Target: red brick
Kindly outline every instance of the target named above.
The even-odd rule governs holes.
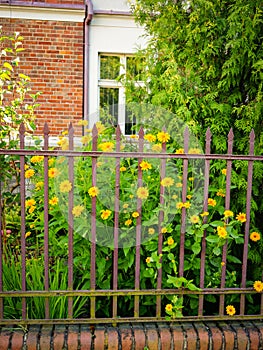
[[[259,333],[257,329],[255,329],[255,326],[251,323],[250,322],[246,322],[245,325],[245,327],[249,334],[250,344],[250,350],[257,350],[261,348],[262,347],[263,349],[263,344],[260,344],[260,338]],[[263,331],[263,325],[261,325],[262,329]]]
[[[209,326],[208,324],[211,334],[212,342],[212,346],[213,350],[220,350],[222,349],[223,341],[223,335],[221,330],[213,323],[209,323]]]
[[[133,326],[135,349],[142,350],[146,347],[146,338],[145,333],[142,327],[144,326],[137,324]]]
[[[165,325],[160,324],[158,325],[159,331],[160,341],[161,345],[161,349],[164,350],[170,350],[172,347],[172,337],[169,325],[163,324]]]
[[[249,340],[246,332],[244,328],[244,327],[241,326],[240,323],[236,322],[232,322],[231,325],[236,332],[237,344],[238,349],[241,350],[246,350],[248,345]]]
[[[30,326],[29,330],[28,331],[26,343],[27,346],[27,350],[37,350],[37,344],[39,331],[39,327]]]
[[[188,349],[196,349],[197,345],[197,335],[195,330],[192,324],[190,323],[183,323],[182,327],[186,333],[187,350]]]
[[[80,333],[80,350],[89,350],[91,349],[92,339],[92,334],[90,328],[89,330],[89,326],[81,326]]]
[[[108,350],[118,350],[118,344],[119,342],[118,337],[118,333],[116,329],[111,327],[110,326],[107,330],[108,338]]]
[[[13,333],[12,337],[11,350],[21,350],[23,345],[24,333],[22,330],[20,331],[15,330]]]
[[[120,325],[120,329],[121,345],[122,350],[129,350],[133,349],[133,337],[131,327],[130,329],[127,325],[123,326]]]
[[[53,342],[54,350],[62,350],[64,346],[65,341],[65,337],[66,327],[63,325],[56,325],[54,330],[53,337]]]
[[[185,339],[185,337],[181,326],[175,325],[171,325],[172,335],[173,333],[173,339],[174,349],[179,350],[180,350],[184,349]]]
[[[2,330],[0,334],[0,350],[7,350],[8,348],[10,338],[11,334],[11,331],[9,330]]]
[[[209,334],[207,329],[204,324],[200,323],[201,322],[197,322],[193,325],[195,325],[198,335],[200,343],[200,350],[208,350],[209,348],[210,341],[209,338]]]
[[[99,350],[104,350],[105,335],[105,331],[104,327],[95,326],[94,337],[94,349]]]
[[[158,350],[158,344],[159,338],[157,330],[155,326],[155,325],[150,324],[148,325],[146,324],[145,326],[146,330],[147,346],[149,349],[154,350]]]
[[[219,322],[219,326],[220,326],[224,334],[224,338],[225,350],[233,350],[235,347],[235,338],[233,330],[232,330],[228,324],[221,322]]]
[[[50,347],[51,342],[52,326],[46,325],[45,325],[43,326],[42,326],[40,338],[40,349],[42,350],[51,348]]]
[[[67,340],[68,350],[77,350],[78,348],[78,341],[79,331],[78,326],[69,326],[68,329],[68,338]]]

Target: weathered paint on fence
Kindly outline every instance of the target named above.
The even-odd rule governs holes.
[[[184,137],[184,154],[166,154],[166,144],[163,142],[161,153],[144,152],[144,133],[142,128],[138,135],[138,152],[121,152],[120,142],[121,138],[120,127],[116,128],[116,151],[104,153],[97,150],[97,128],[93,128],[92,151],[74,151],[74,130],[70,124],[68,135],[70,148],[66,151],[59,151],[59,156],[66,156],[68,160],[68,167],[69,181],[74,184],[74,158],[79,157],[90,157],[92,161],[92,186],[96,186],[96,164],[99,156],[115,158],[116,165],[114,220],[113,275],[112,290],[96,290],[96,196],[91,198],[91,253],[90,276],[90,290],[74,290],[73,281],[73,245],[74,223],[72,211],[74,199],[73,191],[69,191],[68,209],[68,290],[50,290],[49,279],[49,228],[48,217],[49,213],[48,202],[49,195],[48,182],[48,157],[58,155],[58,150],[49,150],[48,139],[49,128],[45,124],[44,133],[44,145],[42,150],[34,150],[26,149],[24,139],[24,126],[20,127],[20,150],[0,150],[0,155],[16,155],[20,157],[21,180],[20,184],[21,200],[21,250],[22,272],[21,290],[11,291],[4,291],[2,275],[3,243],[3,238],[0,234],[0,324],[30,324],[93,323],[153,322],[166,320],[162,313],[161,299],[163,295],[176,295],[180,296],[192,294],[198,295],[199,301],[198,316],[184,316],[180,321],[214,320],[241,319],[259,319],[263,317],[263,294],[261,298],[260,314],[255,315],[245,314],[245,295],[255,293],[252,287],[246,287],[246,281],[250,224],[250,217],[253,170],[253,161],[263,161],[263,156],[254,155],[254,131],[250,133],[249,148],[249,155],[233,155],[233,143],[234,137],[232,129],[228,136],[228,154],[211,154],[211,133],[209,129],[206,134],[205,154],[188,154],[189,133],[186,128]],[[134,289],[118,289],[118,253],[120,248],[118,244],[119,207],[120,203],[120,158],[133,158],[138,160],[138,187],[142,187],[142,170],[140,166],[143,159],[160,159],[160,167],[161,179],[165,178],[166,168],[166,160],[171,159],[183,159],[182,192],[182,202],[186,202],[188,165],[190,159],[204,159],[205,165],[204,176],[203,211],[207,211],[207,202],[209,194],[210,161],[219,159],[227,162],[225,197],[225,210],[230,210],[232,162],[236,160],[243,160],[248,162],[246,219],[244,238],[242,269],[242,279],[240,288],[226,288],[227,240],[223,248],[221,283],[220,288],[205,288],[206,240],[206,231],[202,239],[202,243],[200,271],[200,290],[162,289],[162,267],[158,269],[157,284],[157,289],[140,289],[141,237],[141,215],[137,219],[136,234],[135,271],[135,282]],[[26,284],[26,246],[25,231],[26,213],[25,208],[26,194],[25,171],[25,156],[39,155],[44,156],[44,257],[45,264],[44,277],[44,290],[28,291]],[[49,297],[66,296],[68,300],[68,318],[62,319],[50,319],[49,312]],[[18,320],[4,319],[4,311],[3,302],[6,297],[22,297],[22,317]],[[27,297],[36,297],[39,296],[45,298],[45,319],[37,320],[27,318]],[[90,298],[90,317],[78,319],[73,319],[73,299],[77,296],[85,296]],[[146,295],[156,295],[156,317],[141,317],[139,313],[140,297]],[[134,317],[118,317],[117,306],[118,296],[134,296]],[[179,256],[179,276],[184,277],[186,214],[186,209],[182,207],[182,217]],[[96,317],[96,300],[98,296],[105,297],[112,297],[112,313],[110,318]],[[229,294],[240,294],[240,309],[239,314],[230,317],[224,314],[225,306],[225,297]],[[217,315],[203,315],[204,299],[205,295],[219,295],[219,309]],[[160,229],[163,219],[163,212],[159,212],[159,220],[158,254],[161,254],[163,245],[163,236]],[[163,205],[164,187],[160,185],[160,204]],[[137,198],[137,212],[141,214],[141,200]]]

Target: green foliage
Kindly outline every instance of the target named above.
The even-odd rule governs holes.
[[[163,2],[156,0],[136,0],[131,6],[137,22],[144,26],[149,40],[148,48],[138,52],[138,56],[144,58],[144,74],[141,78],[145,84],[136,95],[136,83],[132,85],[133,79],[127,83],[127,94],[136,100],[162,107],[171,112],[170,116],[161,121],[170,133],[179,121],[185,122],[204,146],[205,132],[209,126],[212,133],[212,142],[211,147],[213,153],[227,153],[227,137],[229,130],[233,128],[234,136],[233,153],[249,154],[249,135],[253,127],[256,136],[254,153],[262,156],[263,144],[262,122],[263,108],[263,19],[262,0],[230,0],[217,0],[213,1],[201,0],[178,1],[170,0]],[[246,203],[247,179],[247,162],[233,162],[231,198],[235,211],[242,211]],[[262,230],[263,196],[262,188],[263,164],[258,162],[254,164],[251,222]],[[221,165],[215,161],[213,166],[217,172]],[[146,116],[145,124],[150,119]],[[216,182],[216,176],[211,180]]]
[[[210,127],[214,137],[213,147],[216,152],[226,151],[226,145],[221,141],[233,126],[236,137],[235,148],[238,152],[246,152],[248,135],[253,127],[258,137],[256,148],[257,153],[262,153],[262,139],[261,141],[263,104],[262,97],[263,58],[262,41],[263,21],[262,0],[252,1],[212,1],[200,0],[178,1],[169,0],[163,3],[158,0],[136,0],[132,7],[136,20],[146,28],[146,32],[150,35],[149,46],[140,53],[145,59],[145,71],[144,80],[146,84],[147,101],[155,105],[163,107],[171,111],[179,118],[192,125],[201,140],[204,136],[204,130]]]
[[[19,128],[22,122],[25,127],[25,132],[31,132],[35,129],[34,118],[35,120],[34,112],[38,105],[36,101],[40,93],[31,94],[30,81],[30,77],[24,74],[19,67],[20,58],[19,55],[24,50],[22,46],[23,37],[17,32],[12,35],[4,35],[1,27],[0,30],[0,55],[1,59],[0,74],[0,149],[14,149],[18,147],[19,141]],[[0,155],[0,161],[1,165],[0,170],[2,216],[1,221],[2,229],[6,230],[6,220],[12,222],[9,217],[16,212],[17,207],[20,197],[19,189],[20,179],[20,171],[18,158],[10,155]],[[12,210],[10,214],[10,207]]]

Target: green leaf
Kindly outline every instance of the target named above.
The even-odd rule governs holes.
[[[213,253],[217,256],[219,256],[221,253],[221,249],[218,247],[214,247],[213,249]]]
[[[197,242],[195,242],[192,246],[192,250],[195,255],[199,254],[201,250],[201,244]]]
[[[10,63],[6,62],[4,62],[3,67],[4,67],[10,70],[11,71],[13,71],[13,68]]]
[[[209,242],[213,243],[217,243],[219,241],[219,237],[214,235],[215,236],[210,235],[206,237],[206,240]]]
[[[241,264],[242,264],[242,261],[236,257],[231,255],[227,255],[227,261],[230,262]]]

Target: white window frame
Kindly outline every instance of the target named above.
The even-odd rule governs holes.
[[[138,48],[143,48],[147,46],[147,39],[144,35],[145,33],[142,27],[138,26],[134,21],[133,16],[109,15],[111,16],[101,15],[94,15],[93,19],[90,25],[89,44],[89,74],[88,97],[88,114],[87,118],[89,122],[89,127],[92,128],[95,123],[99,120],[99,89],[98,85],[99,79],[99,55],[101,54],[105,55],[128,56],[133,56],[136,52]],[[125,97],[124,88],[123,88],[119,102],[119,108],[123,108],[125,101]],[[112,87],[113,82],[107,81],[108,87]],[[121,125],[122,133],[125,128],[125,124]],[[123,123],[120,119],[119,122]]]

